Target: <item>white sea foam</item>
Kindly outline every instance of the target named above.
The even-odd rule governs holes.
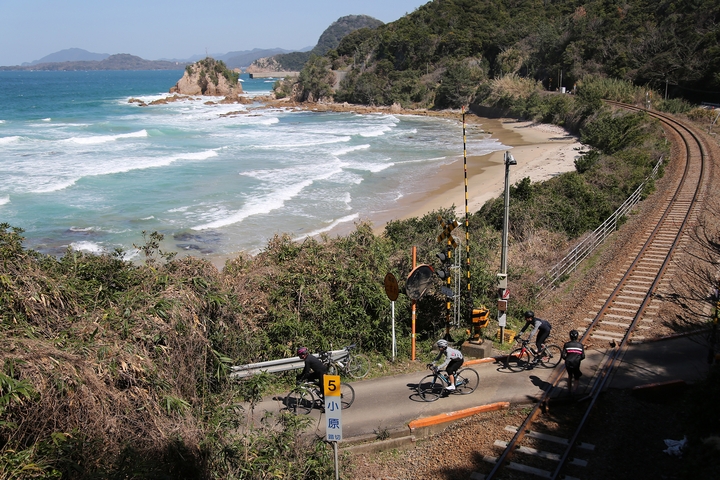
[[[10,200],[9,196],[3,196],[5,197],[0,197],[0,205],[4,205],[10,202]]]
[[[339,156],[347,154],[356,151],[369,149],[371,146],[368,144],[363,144],[365,145],[350,146],[338,150],[331,153],[335,156]]]
[[[283,185],[278,188],[269,194],[260,196],[255,196],[248,201],[243,208],[234,213],[214,221],[193,227],[194,230],[202,230],[219,228],[241,222],[247,218],[254,215],[263,214],[282,208],[286,202],[298,196],[302,190],[311,185],[316,181],[324,180],[329,178],[340,170],[328,170],[327,172],[314,178],[294,182],[290,185]]]
[[[361,131],[360,130],[359,135],[363,137],[378,137],[383,135],[392,130],[392,127],[388,126],[384,126],[386,127],[382,127],[371,129],[367,131]]]
[[[105,143],[114,141],[125,138],[139,138],[148,137],[148,132],[144,129],[140,131],[125,134],[109,135],[102,135],[90,137],[72,137],[65,140],[68,142],[84,145],[92,145]]]
[[[326,226],[295,238],[296,241],[315,236],[329,231],[341,224],[351,222],[359,218],[358,212],[353,214],[349,215],[333,221],[328,225]]]
[[[85,241],[78,242],[74,242],[69,245],[74,250],[87,252],[95,254],[100,254],[104,252],[104,248],[98,244],[93,242]]]
[[[53,119],[49,118],[45,118],[41,120],[44,122],[49,122]]]
[[[263,149],[274,149],[297,148],[313,147],[316,146],[347,142],[351,140],[351,137],[347,136],[343,136],[341,137],[328,138],[320,137],[313,141],[282,144],[260,145],[256,146],[256,148]]]
[[[9,136],[7,137],[0,137],[0,145],[5,145],[19,141],[22,137],[20,136]]]
[[[393,162],[387,163],[369,163],[371,162],[363,163],[359,162],[355,162],[350,165],[349,164],[347,168],[364,171],[368,171],[372,173],[377,173],[387,169],[395,165]]]
[[[197,152],[178,155],[176,158],[186,160],[205,160],[214,157],[218,155],[217,151],[221,149],[219,147],[218,149],[214,149]]]
[[[123,158],[119,163],[105,162],[83,166],[84,169],[74,169],[75,176],[65,172],[65,177],[61,174],[41,179],[34,179],[35,184],[28,190],[32,193],[46,193],[58,191],[69,188],[82,178],[123,173],[136,170],[165,167],[181,160],[196,161],[201,161],[217,156],[219,148],[164,157],[147,157]]]

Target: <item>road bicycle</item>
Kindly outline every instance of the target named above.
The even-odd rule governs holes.
[[[553,368],[561,361],[561,348],[555,344],[547,345],[539,352],[535,352],[528,340],[518,337],[517,341],[521,343],[520,347],[513,350],[505,359],[504,366],[511,371],[516,372],[530,369],[539,364],[546,368]]]
[[[423,377],[416,387],[419,395],[424,401],[429,402],[435,401],[441,397],[445,391],[465,395],[474,392],[479,383],[479,376],[477,372],[470,368],[462,368],[455,373],[455,390],[446,391],[445,387],[449,386],[449,377],[445,371],[441,371],[436,367],[432,365],[427,366],[433,373]]]
[[[294,387],[285,397],[283,402],[287,410],[295,414],[309,414],[313,408],[324,408],[324,400],[319,384],[312,382],[301,382]],[[350,384],[341,382],[340,387],[341,394],[340,395],[341,408],[345,409],[350,407],[354,401],[355,397],[355,393],[354,389]]]
[[[328,368],[328,373],[334,375],[341,374],[347,377],[358,379],[364,378],[368,374],[370,363],[368,357],[362,354],[352,352],[357,346],[353,344],[345,347],[341,357],[334,359],[332,357],[331,352],[326,352],[321,355],[321,359]]]

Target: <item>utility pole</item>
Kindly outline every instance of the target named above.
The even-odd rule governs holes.
[[[502,239],[501,260],[501,272],[497,275],[498,279],[497,283],[499,296],[498,303],[498,322],[500,329],[500,344],[504,343],[504,337],[506,322],[507,301],[509,297],[509,292],[507,289],[507,261],[508,239],[509,211],[509,186],[509,173],[511,165],[518,164],[512,155],[506,152],[504,157],[505,163],[505,181],[504,204],[504,213]]]

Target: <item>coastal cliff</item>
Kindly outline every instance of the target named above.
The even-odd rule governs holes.
[[[170,93],[177,93],[183,95],[200,95],[234,97],[244,92],[239,81],[239,74],[233,71],[228,69],[224,62],[208,57],[204,59],[186,67],[182,78],[170,89]]]

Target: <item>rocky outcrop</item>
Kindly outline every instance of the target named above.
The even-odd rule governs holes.
[[[276,72],[282,72],[282,67],[278,61],[273,57],[266,57],[255,60],[250,66],[245,69],[246,73]]]
[[[187,66],[182,78],[170,89],[170,93],[175,93],[183,95],[195,95],[220,96],[234,98],[243,92],[241,84],[239,82],[239,74],[227,68],[224,62],[207,57],[203,60]]]

